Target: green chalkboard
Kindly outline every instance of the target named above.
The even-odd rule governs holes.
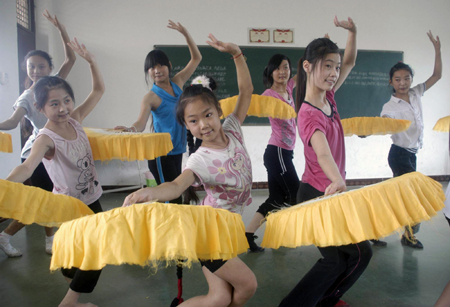
[[[398,62],[403,60],[403,52],[393,51],[380,51],[358,50],[356,65],[342,86],[336,94],[336,99],[341,119],[359,116],[379,116],[384,103],[388,101],[391,94],[391,89],[388,82],[390,68]],[[235,65],[229,54],[222,53],[209,46],[198,46],[203,58],[192,78],[204,74],[214,77],[218,84],[218,89],[216,93],[219,99],[230,97],[238,94]],[[283,53],[291,59],[293,75],[297,73],[297,64],[304,51],[304,48],[262,47],[245,46],[241,48],[247,57],[247,62],[252,78],[255,94],[260,94],[265,90],[262,80],[263,71],[271,56],[277,53]],[[187,46],[178,46],[158,45],[154,48],[162,50],[167,54],[172,64],[173,75],[179,72],[189,62],[190,54]],[[268,119],[264,118],[248,117],[244,124],[262,125],[269,124]]]

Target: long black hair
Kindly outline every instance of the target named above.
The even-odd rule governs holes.
[[[288,79],[290,79],[292,75],[292,70],[291,63],[290,59],[286,56],[282,54],[274,54],[270,59],[268,64],[265,68],[263,74],[263,82],[266,88],[267,89],[271,88],[273,84],[274,80],[273,79],[273,71],[277,69],[281,64],[283,60],[287,61],[289,66],[290,72]]]
[[[328,38],[319,38],[312,41],[306,48],[302,57],[298,63],[297,86],[296,109],[297,113],[299,111],[300,107],[304,100],[306,92],[306,88],[307,76],[305,71],[303,67],[303,62],[307,61],[310,63],[312,71],[315,69],[316,64],[323,60],[327,54],[335,53],[339,53],[339,49],[337,45]]]
[[[163,51],[156,49],[149,52],[146,57],[144,65],[145,78],[147,85],[149,82],[149,75],[148,71],[151,67],[152,68],[158,64],[162,66],[167,66],[169,70],[169,76],[170,76],[172,69],[171,64],[168,57],[167,56]]]

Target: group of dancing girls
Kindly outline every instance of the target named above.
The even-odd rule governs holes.
[[[186,39],[192,58],[183,70],[170,79],[171,63],[163,52],[155,50],[149,53],[145,62],[145,72],[154,82],[152,89],[143,99],[138,120],[130,127],[116,127],[128,131],[144,131],[151,111],[156,132],[170,132],[174,148],[167,158],[149,162],[149,167],[159,183],[157,187],[141,189],[129,195],[122,206],[153,200],[181,202],[181,195],[189,187],[203,185],[207,194],[200,204],[225,209],[242,214],[243,208],[251,203],[252,170],[250,158],[246,149],[241,126],[246,116],[251,101],[253,86],[244,55],[237,45],[220,41],[210,34],[208,44],[221,52],[229,53],[236,66],[239,94],[234,111],[221,123],[222,110],[214,93],[215,81],[204,76],[191,86],[181,89],[194,72],[201,60],[201,54],[189,33],[181,24],[170,21],[168,27],[179,31]],[[345,152],[343,132],[334,96],[355,64],[357,52],[356,45],[357,27],[351,19],[340,21],[335,17],[334,24],[348,31],[348,40],[342,60],[337,45],[328,38],[317,38],[309,44],[299,62],[298,76],[291,78],[291,61],[283,55],[273,56],[264,72],[265,95],[277,97],[294,108],[293,89],[297,85],[298,130],[305,149],[306,168],[300,183],[292,162],[295,143],[295,121],[271,119],[272,134],[263,159],[269,175],[269,198],[260,207],[247,228],[247,236],[252,251],[262,251],[254,242],[254,233],[269,212],[280,207],[345,190]],[[83,119],[92,111],[104,92],[103,80],[94,56],[75,40],[70,43],[64,26],[47,12],[45,16],[60,30],[66,51],[66,61],[56,76],[49,76],[52,66],[50,57],[44,53],[36,53],[26,58],[28,75],[33,82],[32,87],[18,99],[13,116],[1,124],[0,129],[12,129],[23,116],[29,118],[38,132],[24,163],[13,170],[7,179],[20,183],[32,176],[43,162],[54,186],[53,192],[72,196],[81,200],[96,213],[102,211],[99,201],[102,191],[95,169],[88,140],[81,126]],[[339,299],[356,281],[366,268],[372,255],[371,245],[367,241],[344,246],[318,248],[323,256],[284,299],[279,306],[349,306]],[[208,295],[191,298],[179,306],[243,306],[255,293],[257,285],[255,274],[237,257],[229,260],[201,261],[202,269],[209,286]],[[64,79],[75,61],[74,51],[90,64],[93,83],[91,92],[84,102],[75,108],[73,91]],[[101,271],[84,271],[74,268],[62,272],[71,281],[69,289],[60,306],[94,305],[78,303],[79,294],[93,292]],[[186,129],[203,144],[189,157],[185,169],[181,173],[181,156],[186,150]],[[80,160],[89,166],[93,177],[88,187],[77,189]],[[0,235],[0,246],[10,256],[20,256],[8,241],[13,233],[5,231]],[[40,124],[36,121],[43,114],[48,120]]]

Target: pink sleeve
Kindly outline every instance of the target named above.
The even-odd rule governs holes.
[[[318,130],[326,134],[323,118],[324,115],[319,110],[315,110],[310,107],[311,109],[305,110],[305,106],[303,104],[298,116],[298,129],[300,137],[305,145],[310,146],[310,140],[315,131]]]
[[[288,81],[287,85],[287,89],[288,93],[292,96],[293,90],[296,84],[295,83],[295,82],[293,78],[292,78]]]

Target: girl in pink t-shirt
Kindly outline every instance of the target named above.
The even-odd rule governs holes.
[[[250,202],[251,174],[250,160],[246,152],[240,127],[246,116],[251,100],[253,89],[251,78],[244,55],[236,44],[220,42],[210,33],[208,44],[220,51],[231,54],[236,66],[239,91],[239,96],[233,113],[228,116],[223,125],[219,122],[222,111],[218,101],[210,86],[210,81],[207,77],[199,84],[194,84],[184,90],[178,103],[176,115],[178,121],[191,131],[194,137],[202,139],[202,146],[193,154],[189,157],[186,169],[173,182],[166,182],[156,187],[142,189],[129,195],[125,200],[123,206],[127,206],[152,200],[167,201],[177,198],[189,187],[194,184],[202,184],[208,192],[207,196],[202,204],[227,209],[234,212],[241,212],[244,206]],[[236,257],[227,261],[220,260],[202,261],[202,269],[209,286],[209,291],[207,295],[192,298],[179,305],[184,307],[191,306],[243,306],[255,293],[257,285],[255,275],[239,258]]]
[[[265,251],[254,242],[255,237],[254,233],[260,226],[269,212],[284,206],[290,206],[296,204],[296,196],[299,185],[299,179],[293,161],[293,150],[295,146],[296,136],[296,123],[295,119],[291,119],[285,120],[281,119],[269,118],[272,129],[272,134],[270,138],[264,154],[264,162],[268,175],[269,198],[260,206],[246,229],[246,236],[250,247],[250,251],[255,252]],[[263,73],[263,79],[266,89],[262,95],[274,97],[283,101],[295,109],[294,99],[292,95],[294,87],[296,86],[296,76],[291,78],[292,74],[291,63],[289,58],[282,54],[276,54],[270,58],[270,60]]]
[[[91,92],[84,102],[74,109],[74,92],[66,80],[53,76],[42,77],[37,83],[34,88],[36,100],[35,107],[49,119],[33,144],[29,157],[23,163],[15,168],[6,179],[15,182],[22,182],[27,180],[42,160],[54,184],[53,192],[57,194],[63,194],[78,198],[91,208],[96,213],[102,211],[99,199],[102,193],[101,187],[97,180],[96,172],[93,163],[92,154],[88,140],[81,126],[81,122],[94,108],[104,93],[104,85],[102,76],[94,56],[88,51],[84,45],[79,45],[76,39],[68,45],[89,63],[91,71],[93,88]],[[88,293],[92,292],[98,280],[101,271],[83,271],[73,268],[62,270],[63,275],[71,281],[68,292],[59,306],[83,306],[77,300],[82,293]]]
[[[357,51],[356,46],[356,37],[357,27],[350,18],[346,21],[338,21],[335,16],[334,25],[348,30],[348,37],[347,44],[342,62],[338,46],[328,38],[321,38],[313,40],[306,48],[303,56],[299,62],[297,84],[298,123],[299,134],[304,146],[306,165],[298,193],[297,201],[302,202],[320,196],[346,190],[345,177],[345,152],[343,131],[333,94],[339,89],[355,64]],[[343,246],[318,247],[323,257],[317,262],[288,295],[284,298],[279,307],[292,306],[350,306],[340,299],[344,294],[356,281],[366,268],[372,255],[371,244],[367,241]]]

